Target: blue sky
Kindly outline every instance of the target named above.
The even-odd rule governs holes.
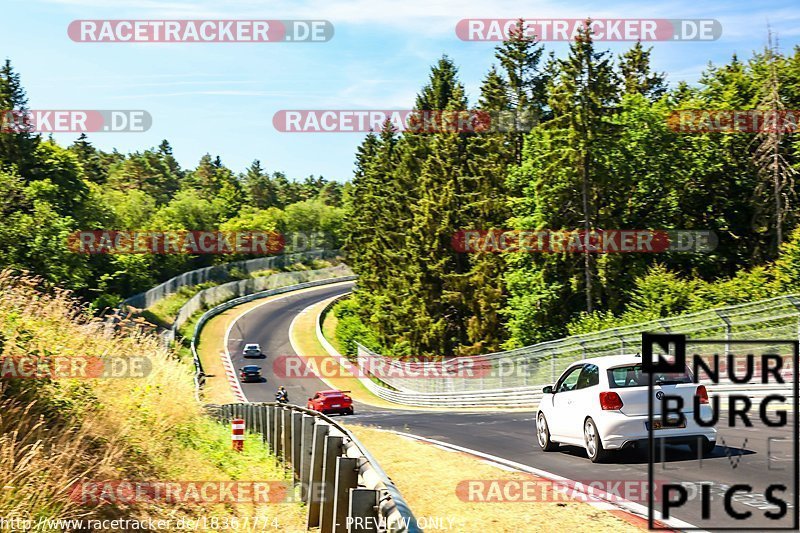
[[[430,66],[445,52],[456,62],[472,103],[476,100],[480,82],[493,61],[493,42],[463,42],[456,37],[454,26],[462,18],[714,18],[723,24],[722,38],[712,42],[652,42],[655,69],[667,72],[670,83],[696,81],[708,62],[725,63],[734,52],[745,58],[765,45],[768,23],[777,33],[784,53],[800,42],[800,7],[795,0],[758,2],[636,1],[591,2],[482,0],[316,0],[310,1],[212,0],[3,0],[4,21],[0,49],[22,76],[32,109],[146,109],[153,116],[153,127],[145,133],[95,133],[89,138],[98,148],[134,151],[157,145],[164,138],[169,140],[181,165],[192,168],[206,151],[216,155],[238,173],[257,157],[268,170],[282,170],[295,179],[318,174],[344,181],[351,175],[355,150],[364,133],[283,133],[273,130],[272,115],[280,109],[408,109],[427,77]],[[74,43],[67,37],[67,26],[75,19],[329,19],[335,27],[335,37],[327,43]],[[545,48],[563,57],[566,43],[546,43]],[[633,43],[602,43],[617,55]],[[55,138],[67,145],[76,136],[59,134]]]

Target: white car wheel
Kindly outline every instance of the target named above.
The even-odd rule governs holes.
[[[607,452],[603,448],[599,433],[595,424],[591,418],[587,418],[584,424],[584,438],[585,448],[588,456],[591,461],[596,463],[602,461],[607,456]]]
[[[539,412],[536,423],[538,443],[543,451],[554,451],[559,447],[558,443],[552,442],[550,436],[549,429],[543,413]]]

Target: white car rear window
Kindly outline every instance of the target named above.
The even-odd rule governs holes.
[[[643,372],[641,363],[633,365],[614,368],[607,370],[610,388],[619,388],[645,386],[649,385],[649,378],[648,374]],[[653,384],[667,384],[692,383],[692,378],[687,369],[684,373],[654,373],[653,380]]]

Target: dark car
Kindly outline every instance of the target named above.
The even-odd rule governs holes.
[[[314,397],[308,399],[307,408],[325,414],[330,413],[353,414],[352,399],[346,394],[351,391],[329,390],[317,392]]]
[[[261,382],[263,379],[261,375],[261,368],[257,366],[253,365],[248,365],[240,368],[240,377],[242,382]]]

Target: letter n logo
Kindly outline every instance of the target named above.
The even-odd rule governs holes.
[[[642,333],[642,344],[643,372],[648,373],[682,373],[686,365],[686,336],[681,334],[660,334]],[[674,344],[675,348],[674,356],[675,354],[674,363],[663,358],[659,353],[657,362],[654,362],[653,356],[654,352],[653,347],[658,346],[663,353],[669,353],[670,344]]]

